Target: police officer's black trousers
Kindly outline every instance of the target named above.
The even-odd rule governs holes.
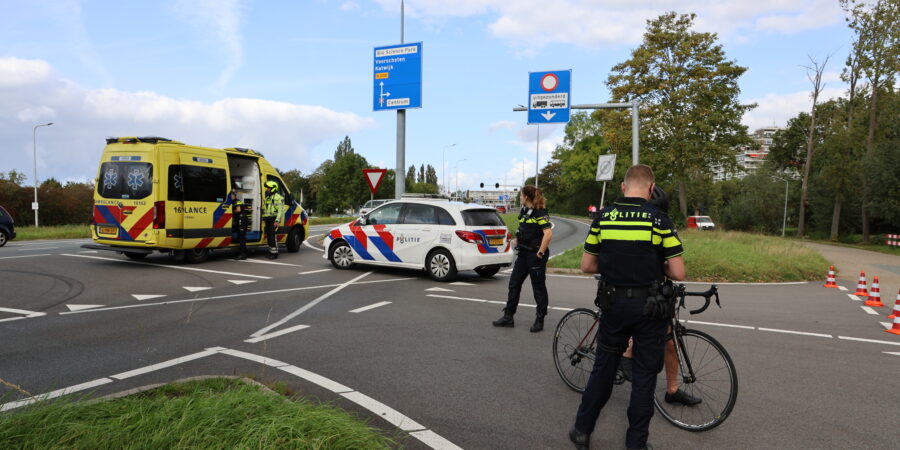
[[[234,238],[235,236],[239,245],[239,254],[246,256],[247,255],[246,242],[246,226],[247,228],[246,220],[238,212],[233,218],[234,227],[233,228]]]
[[[622,354],[627,347],[629,337],[633,337],[633,379],[628,411],[629,427],[626,434],[626,447],[631,448],[641,448],[645,446],[649,435],[649,425],[653,412],[653,397],[658,375],[663,366],[667,322],[663,319],[651,319],[643,315],[645,299],[617,298],[608,312],[602,313],[599,326],[597,356],[577,413],[575,427],[581,433],[591,433],[601,410],[610,397],[617,368]]]
[[[548,293],[545,282],[546,278],[546,267],[548,256],[540,259],[534,251],[521,250],[514,263],[513,270],[510,276],[508,294],[508,300],[504,312],[510,315],[515,315],[519,301],[522,286],[526,278],[530,276],[533,292],[537,306],[537,316],[542,317],[547,314],[548,304]]]
[[[270,254],[278,254],[277,237],[274,223],[276,218],[272,216],[263,217],[265,225],[265,231],[267,238],[267,242]]]

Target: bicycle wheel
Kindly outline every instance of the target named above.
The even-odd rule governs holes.
[[[689,366],[692,367],[695,378],[692,382],[682,372],[679,381],[679,388],[689,394],[702,400],[700,404],[688,406],[678,403],[666,403],[665,398],[667,382],[664,370],[658,377],[654,400],[655,407],[667,420],[677,427],[689,431],[697,432],[709,430],[719,425],[726,420],[734,408],[738,391],[738,382],[735,368],[732,360],[722,345],[708,334],[695,330],[684,329],[678,338]]]
[[[554,363],[559,374],[568,387],[577,392],[583,392],[594,363],[596,348],[596,339],[598,316],[594,311],[583,308],[579,308],[571,311],[563,316],[557,326],[553,341]]]

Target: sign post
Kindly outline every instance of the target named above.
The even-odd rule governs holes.
[[[377,190],[387,171],[386,169],[362,169],[364,176],[369,187],[371,192],[370,196],[370,200],[374,200],[374,194]]]
[[[603,188],[602,190],[600,207],[602,208],[605,200],[606,181],[611,181],[614,177],[616,154],[608,154],[604,155],[600,155],[598,159],[598,166],[596,176],[596,181],[603,181]]]

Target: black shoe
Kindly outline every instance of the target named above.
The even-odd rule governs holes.
[[[633,362],[632,358],[621,357],[620,361],[619,370],[621,371],[624,378],[628,381],[632,381],[633,377],[633,369],[632,371]]]
[[[575,444],[575,448],[579,450],[588,450],[590,445],[590,434],[582,433],[576,430],[574,426],[570,429],[569,436],[570,440]]]
[[[666,403],[680,403],[686,406],[693,406],[701,403],[702,399],[694,397],[680,389],[679,389],[674,393],[666,393],[665,398]]]
[[[276,253],[271,253],[266,257],[269,259],[276,259],[278,258],[278,254]]]
[[[500,327],[514,327],[514,323],[513,316],[508,314],[504,314],[501,318],[492,322],[493,326]]]
[[[248,257],[244,254],[239,254],[236,258],[235,256],[235,260],[246,260],[247,258]]]
[[[543,330],[543,325],[544,320],[543,317],[538,316],[540,317],[536,317],[534,324],[530,327],[530,332],[534,333],[535,332],[539,332]]]

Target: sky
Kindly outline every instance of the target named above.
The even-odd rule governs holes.
[[[298,169],[307,175],[332,155],[339,142],[348,135],[356,151],[377,167],[396,168],[397,113],[373,110],[373,47],[400,44],[400,0],[156,0],[152,1],[58,0],[35,2],[0,0],[0,173],[15,170],[27,174],[26,185],[33,184],[33,147],[36,143],[38,180],[86,181],[94,178],[106,137],[114,136],[162,136],[189,144],[213,147],[248,147],[260,151],[280,170]],[[788,119],[810,108],[809,57],[821,61],[829,55],[822,100],[843,95],[846,89],[839,76],[852,39],[837,0],[406,0],[403,42],[422,42],[422,108],[406,110],[406,165],[433,164],[443,185],[461,189],[478,189],[479,183],[517,185],[548,162],[554,148],[563,141],[563,125],[540,126],[527,125],[526,113],[512,110],[528,101],[528,72],[572,70],[571,104],[610,102],[606,80],[613,65],[625,61],[641,42],[647,21],[669,11],[696,13],[695,31],[716,32],[728,58],[749,69],[739,80],[741,101],[760,105],[742,119],[750,129],[784,125]],[[37,128],[35,141],[27,129],[52,121],[55,125]]]

